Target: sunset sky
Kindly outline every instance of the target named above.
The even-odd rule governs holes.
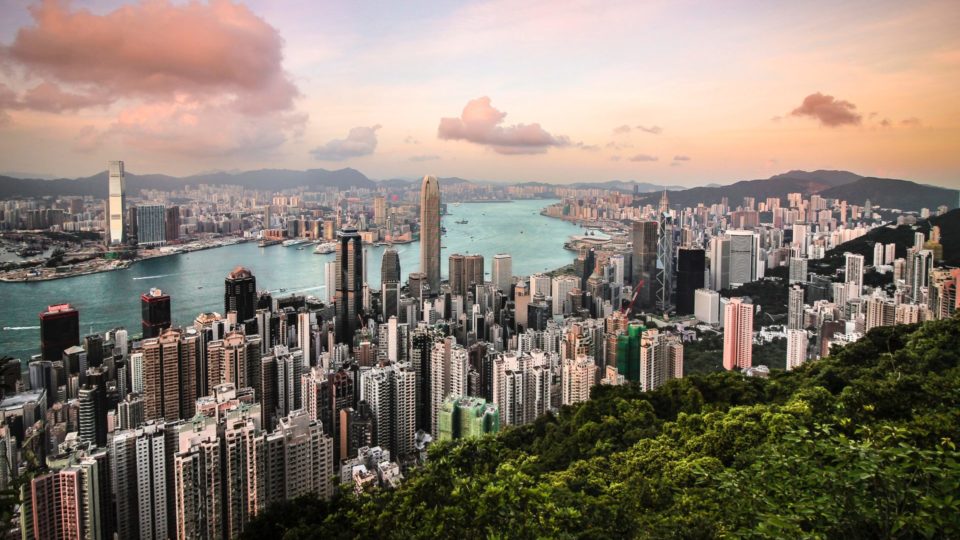
[[[109,159],[124,159],[128,172],[185,175],[204,171],[267,168],[356,168],[372,178],[415,177],[426,173],[489,180],[596,181],[618,179],[689,185],[765,177],[788,170],[825,168],[960,187],[960,5],[959,1],[779,2],[572,2],[542,1],[418,2],[214,1],[210,2],[26,1],[0,0],[0,171],[75,177],[102,171]]]

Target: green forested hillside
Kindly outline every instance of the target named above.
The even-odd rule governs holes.
[[[635,386],[597,388],[591,401],[490,438],[434,445],[427,464],[409,476],[401,488],[358,497],[346,494],[329,503],[308,499],[275,506],[249,525],[245,538],[793,538],[960,538],[960,466],[955,442],[960,430],[960,319],[909,326],[876,329],[859,342],[791,373],[776,372],[766,381],[728,372],[691,376],[644,394]]]

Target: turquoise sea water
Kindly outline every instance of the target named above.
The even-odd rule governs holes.
[[[315,255],[308,244],[304,250],[278,245],[260,249],[254,242],[143,261],[123,270],[37,283],[0,283],[0,353],[20,358],[25,362],[39,351],[39,314],[50,304],[69,302],[80,310],[81,335],[125,325],[133,336],[140,333],[140,295],[155,286],[171,295],[174,324],[190,324],[197,314],[206,311],[223,312],[223,279],[237,265],[248,266],[256,276],[258,288],[273,291],[274,295],[303,294],[325,299],[323,263],[333,259],[335,254]],[[505,203],[451,205],[442,221],[448,232],[442,238],[442,274],[447,275],[446,257],[452,253],[478,253],[484,255],[488,278],[493,255],[504,252],[513,255],[513,274],[520,276],[553,269],[572,262],[573,254],[563,249],[563,244],[570,235],[580,231],[576,225],[539,215],[540,210],[555,200],[529,200]],[[403,278],[419,269],[419,242],[397,246]],[[380,264],[384,247],[369,246],[367,255],[368,265],[367,280],[373,288],[379,288]],[[456,224],[457,220],[467,220],[469,224]]]

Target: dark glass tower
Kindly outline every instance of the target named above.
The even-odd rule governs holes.
[[[382,313],[384,321],[388,320],[390,316],[398,316],[401,268],[398,253],[395,248],[389,248],[384,251],[382,259],[381,272],[381,293]]]
[[[654,221],[633,222],[632,234],[633,270],[634,287],[639,288],[640,292],[636,299],[635,309],[651,310],[655,307],[656,299],[657,260],[658,254],[658,222]]]
[[[231,311],[237,311],[237,321],[245,321],[254,317],[257,304],[256,280],[251,271],[246,268],[239,266],[228,274],[225,280],[224,315]]]
[[[79,312],[69,304],[50,305],[47,310],[40,314],[41,359],[54,361],[61,360],[64,350],[79,345]]]
[[[363,280],[362,261],[363,263],[362,240],[356,229],[348,228],[337,233],[336,271],[335,284],[336,289],[335,304],[335,335],[337,343],[345,343],[352,347],[354,334],[358,328],[362,326]]]
[[[705,251],[699,248],[687,247],[679,248],[678,261],[677,292],[676,311],[678,315],[685,315],[694,313],[694,298],[696,290],[704,287],[705,264]]]
[[[142,329],[143,339],[158,337],[163,331],[171,326],[171,309],[170,296],[164,293],[159,289],[154,288],[141,296]]]

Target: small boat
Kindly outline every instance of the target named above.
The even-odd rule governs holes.
[[[466,219],[462,220],[455,221],[456,224],[467,224],[469,223],[468,220],[464,220]]]

